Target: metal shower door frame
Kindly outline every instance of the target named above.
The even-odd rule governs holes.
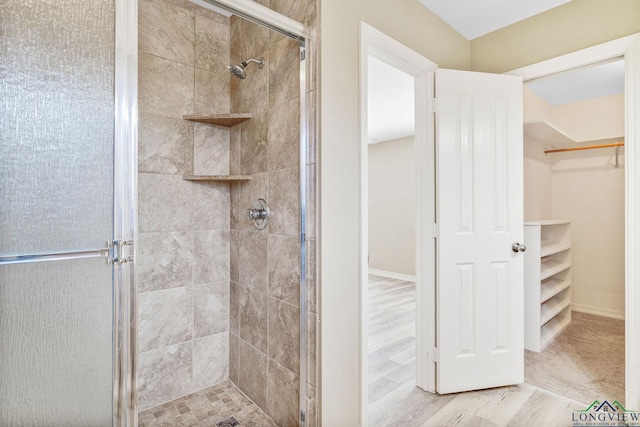
[[[114,99],[113,218],[112,236],[104,236],[105,240],[116,242],[137,242],[137,58],[137,18],[138,0],[115,0],[114,81]],[[114,262],[112,266],[112,293],[113,303],[112,326],[112,375],[113,407],[112,423],[114,427],[136,426],[137,422],[136,383],[136,344],[137,332],[136,317],[135,268],[133,262]],[[0,257],[0,265],[6,265],[92,258],[109,258],[113,255],[110,244],[105,247],[87,250]],[[133,256],[135,260],[135,245]]]
[[[309,139],[316,135],[309,135],[309,118],[308,93],[309,88],[307,77],[308,53],[312,42],[309,29],[305,25],[250,0],[189,0],[195,4],[210,9],[220,8],[242,18],[286,36],[299,42],[300,46],[300,114],[299,181],[300,224],[299,237],[300,269],[300,320],[299,413],[298,426],[303,427],[307,425],[308,405],[307,371],[308,363],[307,328],[307,250],[306,246],[308,238],[307,227],[307,191],[308,181]]]

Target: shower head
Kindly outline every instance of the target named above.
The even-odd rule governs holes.
[[[260,70],[264,67],[264,58],[261,58],[255,59],[249,59],[239,64],[235,64],[227,66],[227,68],[234,77],[241,79],[245,79],[246,75],[244,70],[249,63],[257,63]]]

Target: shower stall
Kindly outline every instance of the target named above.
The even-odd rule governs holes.
[[[236,421],[241,425],[263,418],[274,425],[316,425],[316,240],[315,65],[312,39],[316,26],[316,1],[253,2],[248,0],[101,0],[88,7],[76,1],[8,0],[2,10],[0,150],[0,339],[0,425],[135,425],[211,423]]]

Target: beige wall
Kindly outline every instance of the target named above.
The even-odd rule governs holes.
[[[321,306],[322,378],[321,404],[322,424],[328,426],[358,426],[359,400],[359,324],[360,320],[359,299],[359,196],[359,21],[364,21],[444,67],[465,69],[469,67],[469,42],[414,0],[401,0],[391,3],[381,0],[322,0],[321,5],[321,80],[320,85],[321,107],[321,135],[320,162],[321,208],[320,239],[321,253],[320,270],[322,285],[320,302]]]
[[[624,316],[624,242],[625,238],[624,219],[624,180],[623,151],[620,156],[620,168],[615,168],[615,151],[611,149],[562,153],[545,155],[543,146],[534,141],[525,139],[524,179],[525,185],[525,220],[548,219],[569,219],[572,224],[572,264],[573,302],[577,309],[605,315]],[[545,119],[566,134],[579,141],[618,137],[624,134],[624,107],[622,94],[554,107],[549,106],[537,95],[525,87],[525,118],[531,120]]]
[[[400,139],[369,145],[368,165],[369,169],[369,268],[378,270],[415,276],[416,189],[414,137]]]
[[[615,39],[627,35],[640,32],[640,0],[575,0],[561,6],[478,38],[471,41],[471,68],[476,71],[501,73]]]

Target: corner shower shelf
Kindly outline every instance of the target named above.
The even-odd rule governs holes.
[[[209,124],[226,127],[231,127],[241,123],[252,118],[252,113],[237,113],[235,114],[222,114],[200,115],[183,115],[183,119],[195,122]]]
[[[253,178],[249,175],[187,175],[183,176],[183,180],[194,181],[217,182],[240,182],[249,181]]]

